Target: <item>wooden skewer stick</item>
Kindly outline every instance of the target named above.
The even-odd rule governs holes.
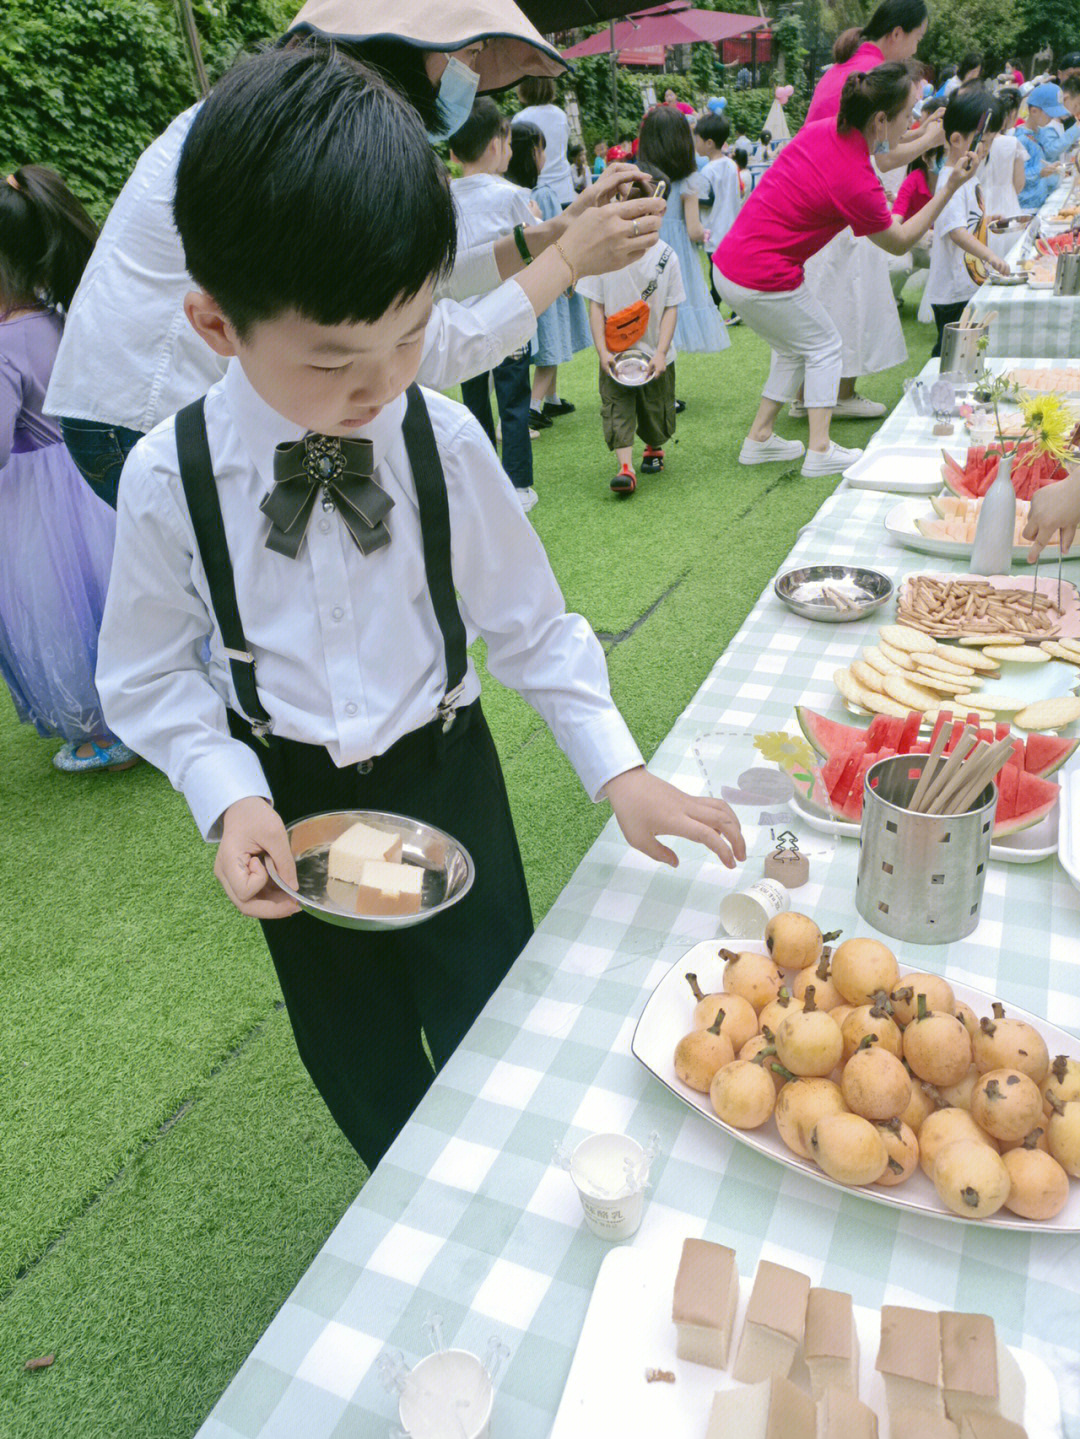
[[[938,788],[929,802],[925,804],[924,812],[928,814],[952,813],[951,798],[965,783],[965,774],[973,773],[972,766],[981,765],[987,752],[987,747],[978,740],[964,758]]]
[[[943,787],[951,778],[978,741],[977,731],[972,726],[966,726],[953,750],[937,772],[923,795],[921,813],[931,813],[930,806]]]
[[[1010,737],[986,747],[970,762],[961,768],[956,780],[939,798],[940,805],[939,813],[964,813],[993,777],[1007,762],[1015,741]]]
[[[942,724],[927,758],[909,806],[912,811],[919,812],[923,798],[931,783],[933,775],[937,769],[948,735],[951,731],[951,725]]]

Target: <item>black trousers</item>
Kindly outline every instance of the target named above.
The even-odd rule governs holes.
[[[944,305],[931,305],[937,329],[937,341],[931,357],[940,357],[943,339],[943,332],[946,325],[958,321],[970,302],[961,301]]]
[[[402,738],[363,775],[356,766],[337,769],[323,747],[272,738],[268,749],[252,738],[247,722],[230,713],[232,734],[250,744],[262,763],[279,814],[286,823],[310,814],[337,809],[375,809],[410,815],[440,827],[462,842],[475,861],[476,878],[469,894],[441,916],[398,932],[351,931],[302,914],[262,923],[301,1059],[337,1123],[370,1169],[376,1165],[429,1086],[434,1076],[420,1039],[422,1026],[438,1069],[447,1061],[529,938],[533,928],[526,884],[501,768],[479,701],[462,709],[447,736],[437,721]]]

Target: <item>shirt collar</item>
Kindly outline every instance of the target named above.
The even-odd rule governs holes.
[[[230,362],[222,384],[227,403],[243,446],[267,488],[272,484],[274,475],[273,456],[277,444],[295,442],[308,432],[306,428],[287,419],[274,410],[255,390],[235,356]],[[372,422],[352,432],[348,438],[365,438],[372,441],[376,467],[385,459],[396,441],[400,440],[407,401],[403,393],[385,406]]]

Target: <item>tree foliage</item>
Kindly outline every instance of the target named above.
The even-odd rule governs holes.
[[[1018,28],[1016,47],[1022,55],[1032,55],[1049,45],[1053,50],[1056,62],[1064,53],[1080,49],[1080,7],[1075,0],[1017,0],[1016,13]]]
[[[1020,28],[1017,0],[945,0],[945,3],[931,4],[931,23],[919,50],[919,57],[939,69],[944,64],[957,62],[970,51],[988,57],[992,74],[1015,47]],[[1047,0],[1035,0],[1040,13]]]
[[[0,38],[0,164],[6,172],[24,163],[42,163],[57,169],[101,221],[142,151],[197,94],[174,0],[6,0]],[[196,0],[195,13],[206,65],[211,80],[224,71],[240,52],[282,34],[296,7],[287,0]]]

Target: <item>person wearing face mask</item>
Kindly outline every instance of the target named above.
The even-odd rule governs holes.
[[[893,294],[889,264],[883,252],[845,229],[806,265],[806,282],[811,292],[829,309],[843,343],[842,372],[835,414],[837,418],[875,418],[884,414],[884,405],[856,392],[857,377],[877,373],[904,362],[907,350]],[[834,47],[835,64],[817,85],[807,115],[807,123],[838,116],[841,93],[849,77],[885,64],[911,61],[930,21],[925,0],[882,0],[864,27],[842,33]],[[874,154],[873,161],[880,173],[896,169],[898,174],[919,155],[941,143],[940,125],[928,115],[915,138],[898,137],[887,151]],[[807,413],[800,395],[791,411],[799,419]]]
[[[220,360],[184,321],[183,303],[190,284],[171,212],[175,171],[182,146],[201,105],[182,113],[143,154],[109,215],[71,306],[45,401],[45,412],[60,419],[66,445],[87,483],[113,507],[124,459],[138,438],[215,383],[224,371]],[[616,166],[557,218],[464,254],[443,286],[428,329],[419,378],[433,389],[444,389],[492,369],[528,341],[540,313],[566,288],[570,278],[619,268],[645,253],[655,241],[664,204],[650,199],[610,203],[636,171]],[[282,41],[286,45],[310,44],[308,37],[331,37],[346,54],[379,70],[419,114],[431,140],[441,139],[460,127],[478,89],[500,90],[531,69],[551,76],[566,66],[511,0],[489,0],[487,12],[492,33],[476,33],[447,6],[420,8],[371,0],[309,0]],[[458,303],[471,295],[482,298],[468,309]]]
[[[905,222],[894,217],[871,158],[880,143],[897,144],[909,123],[917,88],[908,66],[890,62],[864,73],[846,77],[837,117],[804,124],[760,179],[713,257],[715,285],[724,300],[773,348],[772,365],[755,418],[740,453],[740,464],[796,461],[805,448],[774,433],[774,423],[800,383],[804,383],[810,434],[802,475],[816,476],[843,472],[862,452],[830,442],[829,428],[841,374],[842,341],[829,309],[812,294],[805,280],[805,263],[846,226],[888,254],[907,253],[934,222],[954,192],[973,175],[977,157],[964,156],[928,204]]]

